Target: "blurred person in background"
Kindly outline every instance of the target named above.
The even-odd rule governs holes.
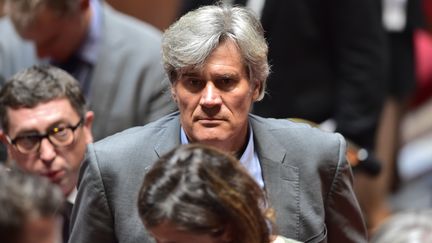
[[[407,110],[409,102],[412,98],[416,85],[416,76],[415,72],[416,66],[414,52],[414,35],[416,30],[422,25],[423,19],[420,0],[382,0],[382,24],[385,30],[389,49],[388,54],[389,63],[383,111],[380,120],[377,139],[376,150],[376,155],[382,163],[382,171],[380,175],[374,178],[366,177],[360,175],[356,177],[358,183],[357,194],[368,219],[368,223],[371,235],[386,218],[390,216],[393,210],[389,203],[390,196],[397,186],[398,182],[397,164],[399,149],[401,145],[401,122]]]
[[[13,76],[3,85],[0,91],[0,139],[7,147],[11,162],[12,170],[18,169],[31,173],[46,177],[53,183],[58,185],[66,198],[65,206],[63,237],[65,243],[68,239],[69,218],[76,195],[76,186],[80,166],[85,154],[87,144],[93,141],[91,130],[94,114],[88,110],[78,82],[70,75],[57,67],[41,65],[24,69]]]
[[[64,199],[63,194],[59,188],[51,183],[48,179],[16,170],[9,171],[4,167],[0,165],[0,241],[6,243],[61,243],[61,227],[62,221],[61,216]]]
[[[93,0],[5,0],[5,12],[6,16],[0,19],[0,32],[3,36],[0,40],[0,74],[7,78],[22,69],[41,62],[57,66],[67,71],[79,81],[90,108],[96,115],[93,128],[93,133],[96,140],[133,126],[143,125],[175,110],[175,105],[170,98],[168,90],[168,83],[161,64],[160,52],[161,32],[148,24],[121,13],[111,8],[105,1]]]

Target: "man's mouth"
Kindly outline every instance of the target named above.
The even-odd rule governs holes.
[[[53,183],[57,184],[62,180],[65,175],[65,174],[64,170],[58,169],[60,170],[52,170],[42,174],[42,175],[46,177]]]

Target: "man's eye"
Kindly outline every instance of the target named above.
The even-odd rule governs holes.
[[[192,86],[198,87],[199,86],[202,84],[202,81],[198,79],[191,79],[189,80],[188,81],[189,85]]]
[[[223,85],[228,85],[234,82],[232,81],[234,80],[227,78],[223,78],[225,79],[221,79],[220,83]]]
[[[205,83],[203,82],[205,81],[195,78],[189,78],[185,80],[184,81],[185,87],[191,92],[197,92],[204,88]]]
[[[58,128],[54,128],[50,133],[50,137],[58,141],[64,141],[69,139],[72,133],[72,131],[70,128],[60,127],[56,127]]]
[[[234,79],[230,78],[222,78],[217,80],[216,85],[219,89],[223,90],[228,91],[234,88],[237,82]]]
[[[68,129],[64,127],[56,127],[52,129],[50,133],[52,135],[57,136],[55,137],[60,137],[66,134],[67,134],[68,130],[67,132]]]
[[[26,135],[28,136],[23,136],[16,139],[16,143],[23,147],[27,148],[31,148],[32,147],[37,143],[39,142],[40,138],[38,135]]]

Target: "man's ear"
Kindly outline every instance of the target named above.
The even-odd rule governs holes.
[[[93,142],[92,127],[94,119],[94,112],[92,111],[87,111],[84,118],[84,122],[83,127],[85,134],[86,139],[86,143],[91,143]]]
[[[262,84],[262,82],[258,80],[257,80],[255,81],[254,82],[254,86],[252,91],[253,93],[253,99],[254,101],[258,100],[258,98],[260,95]]]
[[[177,103],[178,103],[177,101],[177,97],[176,92],[175,85],[176,84],[172,83],[170,88],[171,92],[171,96],[173,100]]]
[[[12,148],[12,144],[8,143],[10,142],[8,141],[6,136],[7,136],[5,132],[4,131],[0,129],[0,139],[1,143],[2,143],[6,146],[8,159],[7,160],[15,158],[13,157]]]

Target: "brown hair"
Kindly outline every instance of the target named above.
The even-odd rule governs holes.
[[[145,226],[151,228],[165,222],[173,223],[181,230],[199,234],[207,234],[217,237],[228,232],[231,242],[242,243],[265,243],[270,242],[270,222],[266,216],[266,203],[264,193],[254,180],[243,167],[237,159],[216,149],[200,145],[182,145],[159,159],[146,175],[139,194],[138,203],[139,214]]]

